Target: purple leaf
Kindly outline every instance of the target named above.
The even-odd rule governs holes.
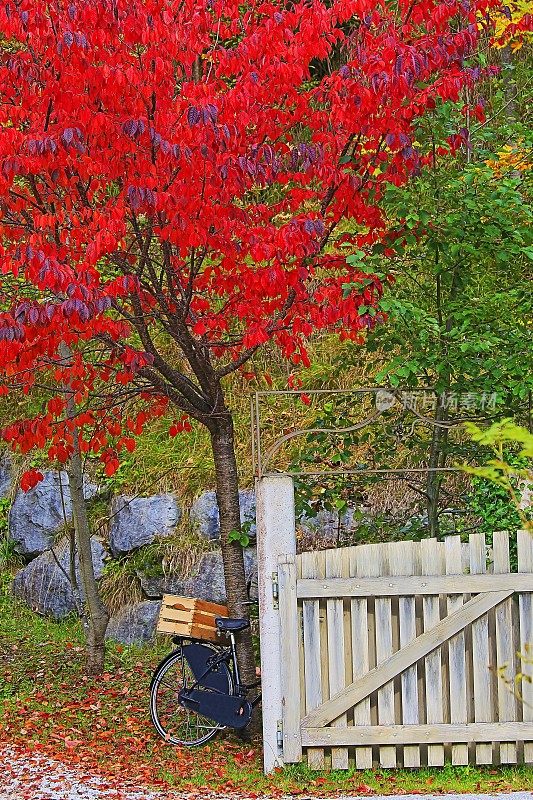
[[[141,204],[141,197],[138,189],[134,186],[130,186],[127,192],[128,200],[133,210],[137,210]]]
[[[218,117],[218,108],[213,104],[208,104],[207,107],[208,112],[212,122],[215,123]]]
[[[134,120],[129,120],[123,124],[123,132],[129,136],[134,137],[138,129],[138,123]]]
[[[196,107],[192,106],[188,109],[187,118],[188,122],[191,127],[197,124],[200,120],[200,111]]]
[[[23,322],[25,318],[27,312],[28,306],[28,302],[23,302],[15,308],[13,313],[14,319],[18,322]]]

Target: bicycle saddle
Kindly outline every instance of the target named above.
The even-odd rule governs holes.
[[[222,632],[237,632],[246,629],[250,624],[249,620],[244,618],[221,618],[219,617],[215,619],[215,623],[218,629]]]

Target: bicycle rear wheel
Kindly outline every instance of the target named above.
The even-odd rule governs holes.
[[[201,745],[213,738],[221,728],[216,722],[183,707],[179,702],[178,696],[181,689],[192,686],[197,680],[184,653],[184,648],[194,648],[196,662],[209,659],[219,653],[216,648],[206,643],[195,643],[191,645],[180,646],[159,664],[153,675],[150,692],[150,713],[153,724],[161,737],[169,743],[190,747]],[[220,663],[215,670],[206,680],[206,684],[216,685],[216,691],[226,694],[233,694],[233,683],[231,673],[225,663]]]

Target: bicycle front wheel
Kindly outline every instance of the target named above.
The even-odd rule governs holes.
[[[179,691],[192,685],[197,681],[181,646],[163,661],[157,668],[152,679],[150,695],[150,713],[153,724],[161,737],[170,744],[192,747],[201,745],[212,739],[221,728],[216,722],[183,707],[179,702]],[[227,694],[233,694],[233,683],[231,675],[226,663],[217,666],[217,690]],[[206,650],[205,656],[206,660],[218,652],[215,648],[203,643],[194,646]]]

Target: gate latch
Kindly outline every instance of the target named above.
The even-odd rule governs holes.
[[[283,724],[282,720],[278,720],[277,723],[277,728],[276,737],[277,745],[280,750],[283,750]]]
[[[279,594],[278,573],[273,571],[272,576],[272,586],[273,606],[274,610],[279,608]]]

